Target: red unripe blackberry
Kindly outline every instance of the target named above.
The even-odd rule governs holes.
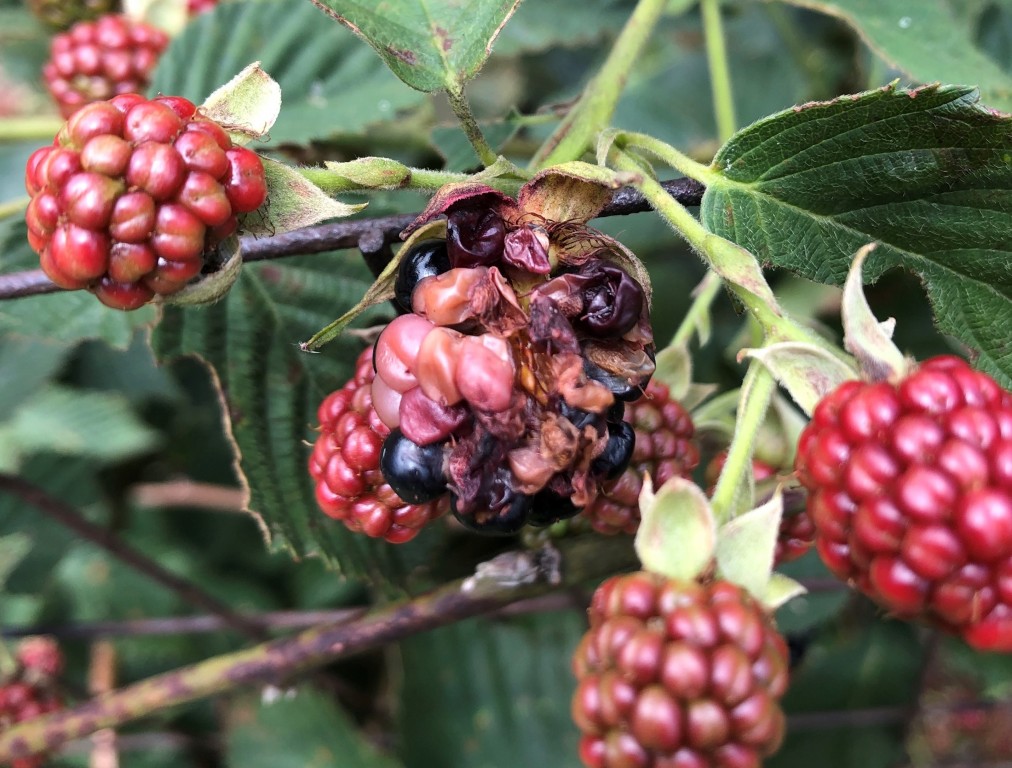
[[[800,438],[795,466],[801,483],[809,490],[808,509],[817,531],[816,547],[831,571],[856,586],[888,610],[902,617],[923,619],[962,635],[970,644],[985,650],[1012,651],[1012,471],[1012,394],[959,358],[944,355],[924,362],[897,383],[848,381],[822,399]]]
[[[690,414],[675,400],[671,398],[668,387],[653,379],[639,399],[627,405],[623,419],[634,427],[636,437],[631,464],[617,480],[605,486],[601,495],[584,509],[582,514],[590,521],[595,530],[605,534],[634,533],[638,527],[640,519],[638,500],[644,477],[648,472],[655,489],[674,476],[690,477],[699,462],[699,451],[693,439],[694,427]]]
[[[62,701],[54,687],[63,665],[62,653],[52,638],[38,636],[26,638],[19,643],[15,656],[17,663],[10,677],[0,681],[0,732],[17,723],[27,721],[62,708]],[[15,759],[10,764],[12,768],[40,768],[47,763],[45,754]]]
[[[787,687],[789,655],[786,645],[762,607],[746,591],[728,582],[682,584],[655,574],[640,572],[609,578],[595,591],[589,611],[590,627],[574,654],[573,667],[578,683],[572,702],[573,718],[581,731],[580,758],[590,768],[658,768],[662,766],[756,766],[781,745],[785,721],[779,702]]]
[[[248,213],[263,202],[267,192],[262,163],[252,151],[235,147],[221,127],[198,114],[194,105],[182,97],[164,96],[149,100],[136,94],[123,94],[108,101],[89,104],[74,114],[61,129],[54,144],[34,152],[26,165],[26,187],[32,197],[25,213],[30,245],[40,254],[40,265],[53,281],[65,289],[90,289],[106,305],[121,309],[136,309],[156,295],[178,292],[203,271],[205,253],[238,229],[237,214]]]
[[[318,411],[320,431],[309,460],[309,471],[315,483],[317,502],[325,514],[341,521],[351,530],[382,538],[393,543],[402,543],[414,538],[424,525],[445,513],[447,506],[445,498],[421,504],[407,504],[392,490],[380,471],[380,458],[384,440],[391,431],[380,419],[372,405],[371,385],[375,375],[372,365],[373,348],[369,347],[358,356],[354,377],[340,389],[330,394],[321,404]]]
[[[806,509],[790,514],[785,513],[781,520],[774,555],[774,563],[778,564],[792,561],[801,557],[812,547],[815,537],[815,527]],[[705,475],[708,486],[707,494],[712,496],[717,481],[727,458],[727,451],[722,451],[713,458],[707,467]],[[754,457],[752,463],[754,480],[758,483],[776,476],[778,469]]]
[[[51,43],[50,60],[43,66],[43,76],[47,87],[65,117],[69,117],[86,104],[109,99],[119,94],[139,92],[146,88],[155,65],[169,41],[166,33],[147,24],[119,15],[106,15],[94,21],[83,21],[76,24],[67,32],[54,37]]]

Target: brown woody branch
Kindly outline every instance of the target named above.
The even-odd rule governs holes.
[[[78,510],[21,477],[0,472],[0,492],[5,492],[15,496],[47,516],[178,595],[182,599],[215,615],[227,626],[252,639],[262,639],[267,636],[263,627],[236,612],[229,606],[204,590],[199,586],[171,572],[129,544],[114,532],[89,521]]]
[[[360,248],[373,274],[378,274],[391,256],[389,246],[400,241],[400,232],[416,218],[417,214],[399,214],[316,225],[269,237],[242,237],[241,242],[244,262],[252,262],[352,248]],[[50,281],[40,269],[0,275],[0,299],[12,299],[56,292],[62,290]],[[600,216],[615,216],[649,211],[650,207],[639,193],[630,188],[622,188],[615,193],[610,204],[601,212]],[[666,182],[662,185],[677,200],[685,206],[699,205],[705,187],[694,180],[683,178]]]
[[[104,728],[113,728],[151,713],[236,688],[276,680],[419,633],[471,617],[493,613],[509,605],[635,566],[636,559],[632,548],[602,537],[585,537],[560,542],[561,553],[556,549],[510,552],[496,558],[494,572],[501,576],[457,580],[419,597],[371,610],[356,620],[309,629],[301,633],[158,675],[96,698],[74,708],[21,723],[0,734],[0,764],[45,751]]]

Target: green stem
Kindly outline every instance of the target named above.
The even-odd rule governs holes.
[[[742,500],[739,496],[741,485],[751,471],[751,464],[756,436],[765,418],[769,404],[777,384],[766,366],[754,359],[750,364],[743,381],[733,437],[726,459],[711,500],[718,526],[728,521],[738,512],[737,506]]]
[[[0,142],[7,141],[32,141],[39,140],[52,143],[53,138],[66,122],[57,116],[35,116],[30,117],[8,118],[0,119]]]
[[[582,537],[560,542],[562,570],[536,564],[557,562],[558,551],[547,551],[554,556],[532,560],[530,552],[510,552],[502,569],[509,578],[472,581],[471,588],[459,579],[420,597],[367,611],[354,620],[319,627],[159,675],[100,696],[78,706],[20,723],[0,733],[0,764],[7,764],[13,759],[55,749],[69,740],[80,738],[104,728],[113,728],[158,711],[244,686],[281,679],[408,636],[467,618],[490,613],[525,599],[634,567],[636,562],[632,547],[594,537]]]
[[[609,163],[615,168],[640,174],[640,181],[634,185],[644,196],[648,202],[704,259],[713,271],[717,272],[761,327],[767,342],[786,341],[801,341],[818,345],[841,357],[842,352],[805,327],[799,325],[786,315],[779,306],[754,256],[741,247],[710,232],[652,177],[643,173],[641,168],[631,157],[621,152],[616,145],[609,155]]]
[[[24,197],[0,203],[0,219],[22,214],[25,210],[30,200],[30,197]]]
[[[462,86],[447,88],[447,94],[451,107],[458,119],[464,132],[475,151],[477,156],[485,167],[492,165],[497,159],[497,154],[488,143],[482,132],[467,100],[464,95]]]
[[[668,0],[640,0],[615,42],[601,69],[585,88],[577,102],[535,155],[531,166],[541,168],[577,159],[584,153],[595,135],[609,124],[627,80],[642,50],[665,9]]]
[[[693,301],[669,345],[674,347],[687,346],[691,341],[693,334],[697,332],[709,314],[710,308],[722,285],[721,277],[711,270],[695,289]],[[701,335],[701,343],[704,343]]]
[[[448,183],[464,181],[470,177],[466,174],[404,167],[405,174],[387,184],[380,178],[370,185],[357,182],[335,170],[317,167],[301,167],[296,169],[300,174],[329,195],[353,192],[365,192],[397,189],[404,190],[434,191]]]
[[[630,132],[622,132],[616,139],[617,146],[621,148],[635,148],[645,151],[686,176],[707,185],[719,180],[720,174],[711,166],[698,162],[670,145],[660,140],[646,134]]]
[[[721,17],[719,0],[701,0],[701,9],[703,18],[705,42],[711,79],[711,85],[718,135],[722,142],[727,141],[736,130],[736,120],[729,68]]]

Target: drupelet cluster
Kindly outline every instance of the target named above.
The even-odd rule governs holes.
[[[238,229],[238,216],[256,210],[266,200],[267,188],[262,161],[253,151],[234,145],[222,126],[202,116],[191,101],[170,95],[150,100],[136,94],[126,94],[85,106],[68,120],[52,144],[32,154],[26,167],[26,187],[31,199],[26,212],[29,242],[40,257],[40,265],[52,281],[66,289],[89,289],[107,306],[125,310],[138,308],[156,296],[176,293],[202,272],[211,249]]]
[[[1012,651],[1012,394],[959,358],[944,355],[923,362],[898,382],[847,381],[821,400],[800,439],[796,463],[798,477],[809,493],[808,509],[817,531],[816,547],[833,574],[852,583],[898,617],[924,619],[962,635],[972,645],[982,649]]]

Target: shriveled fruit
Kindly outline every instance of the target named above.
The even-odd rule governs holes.
[[[829,568],[899,617],[923,619],[962,635],[972,645],[983,650],[1012,651],[1012,394],[958,357],[941,356],[922,363],[897,382],[847,381],[821,400],[801,436],[795,465],[799,479],[809,492],[808,509],[816,529],[816,547]]]

